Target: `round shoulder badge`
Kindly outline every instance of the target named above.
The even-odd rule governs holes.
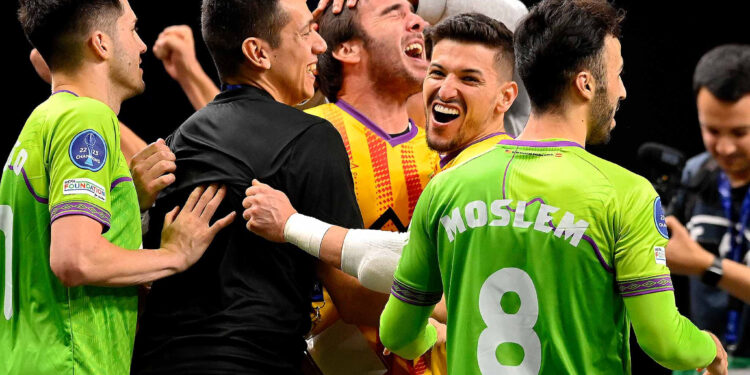
[[[654,214],[654,221],[656,228],[661,235],[665,238],[669,239],[667,227],[665,220],[665,215],[661,203],[661,199],[657,196],[654,202],[654,208],[653,206]]]
[[[69,151],[70,158],[74,165],[79,168],[95,172],[101,170],[106,161],[107,155],[107,146],[102,136],[94,130],[87,129],[74,136],[70,144]]]

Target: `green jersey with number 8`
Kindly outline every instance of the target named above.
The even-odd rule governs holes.
[[[140,216],[136,192],[126,163],[120,149],[119,123],[114,112],[103,103],[68,92],[59,92],[37,107],[27,121],[7,161],[3,166],[0,187],[0,268],[3,314],[0,320],[0,374],[129,374],[137,309],[137,291],[136,287],[112,288],[84,286],[66,288],[50,269],[50,226],[56,219],[68,215],[84,215],[102,224],[103,236],[112,243],[127,249],[139,249],[141,242]]]
[[[673,290],[664,251],[668,238],[659,196],[646,180],[618,166],[591,155],[576,143],[560,140],[533,142],[504,139],[495,149],[435,177],[421,196],[410,227],[410,238],[396,271],[391,300],[402,306],[430,306],[436,303],[444,291],[448,310],[448,372],[456,374],[629,374],[629,322],[623,298]],[[391,318],[387,307],[381,322],[381,331]],[[712,345],[709,337],[702,333],[701,343]]]

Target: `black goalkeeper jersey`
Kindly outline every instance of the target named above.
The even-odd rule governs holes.
[[[275,101],[269,94],[257,88],[247,86],[222,92],[207,106],[190,117],[166,141],[177,157],[176,182],[160,195],[151,211],[151,222],[144,243],[148,248],[158,248],[164,215],[177,205],[182,205],[194,187],[215,182],[226,184],[228,193],[214,217],[219,219],[233,210],[238,212],[234,222],[219,233],[201,259],[187,271],[155,282],[147,298],[136,339],[132,368],[133,374],[298,374],[305,344],[303,337],[310,329],[310,303],[315,274],[316,259],[291,245],[271,243],[249,232],[241,215],[244,193],[254,177],[286,193],[294,207],[301,213],[342,227],[361,228],[362,221],[355,196],[347,154],[340,135],[326,120],[307,114]]]

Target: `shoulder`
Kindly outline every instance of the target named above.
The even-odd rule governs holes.
[[[322,104],[312,108],[306,109],[304,112],[308,114],[323,118],[327,118],[329,116],[334,113],[341,112],[341,111],[335,104],[331,103],[325,103],[327,104]]]
[[[682,184],[688,187],[694,188],[699,186],[703,182],[707,180],[712,176],[716,174],[720,171],[719,167],[715,160],[710,155],[707,151],[688,159],[683,170],[682,177]]]

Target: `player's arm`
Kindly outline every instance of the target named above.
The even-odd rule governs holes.
[[[701,331],[691,322],[679,313],[675,305],[672,284],[664,253],[668,235],[659,198],[645,179],[640,179],[629,189],[617,194],[618,203],[612,206],[616,237],[614,257],[614,265],[618,288],[623,298],[639,344],[650,357],[667,368],[683,370],[708,366],[712,374],[726,372],[726,354],[720,344],[714,341],[710,333]]]
[[[151,208],[159,192],[171,184],[175,182],[176,157],[162,139],[158,140],[143,148],[135,154],[129,164],[129,168],[132,175],[138,198],[140,210],[143,212]]]
[[[297,213],[284,193],[274,189],[267,185],[254,180],[246,192],[247,196],[243,201],[244,217],[248,221],[247,228],[257,234],[271,241],[291,243],[328,264],[358,279],[364,287],[382,293],[389,293],[393,277],[402,249],[408,238],[408,234],[388,231],[348,229],[326,223],[314,218]]]
[[[412,218],[409,241],[404,249],[395,275],[390,297],[381,317],[380,328],[380,335],[383,345],[392,352],[407,359],[417,358],[434,345],[437,339],[435,327],[427,322],[435,306],[442,299],[442,287],[436,249],[436,239],[432,235],[432,221],[429,208],[432,198],[433,181],[429,184],[419,199]]]
[[[709,332],[699,330],[693,323],[679,313],[675,306],[673,291],[668,291],[624,298],[628,315],[632,323],[639,346],[653,359],[662,366],[675,370],[685,370],[708,367],[713,362],[726,361],[726,354],[723,349]]]
[[[201,66],[196,57],[193,34],[191,28],[185,24],[166,27],[159,35],[154,45],[153,50],[155,56],[162,61],[165,68],[169,75],[178,82],[193,106],[197,110],[202,108],[210,102],[220,91]]]
[[[671,232],[671,239],[666,248],[668,265],[673,273],[700,276],[711,266],[717,257],[706,250],[691,238],[686,228],[675,217],[671,216],[665,220]],[[728,259],[721,260],[723,275],[717,285],[733,296],[750,304],[750,267]]]
[[[125,157],[126,162],[130,163],[133,158],[136,154],[147,146],[146,142],[132,131],[131,129],[121,122],[119,124],[121,137],[120,142],[120,148],[122,152]]]
[[[224,196],[226,188],[213,185],[206,189],[196,187],[181,210],[177,207],[166,215],[162,235],[161,248],[153,250],[128,250],[114,245],[101,235],[105,228],[103,223],[90,217],[84,212],[76,212],[54,219],[51,228],[50,265],[52,270],[62,283],[68,287],[81,285],[120,286],[142,284],[183,271],[198,260],[219,230],[227,226],[234,218],[233,212],[210,226],[209,222]]]

